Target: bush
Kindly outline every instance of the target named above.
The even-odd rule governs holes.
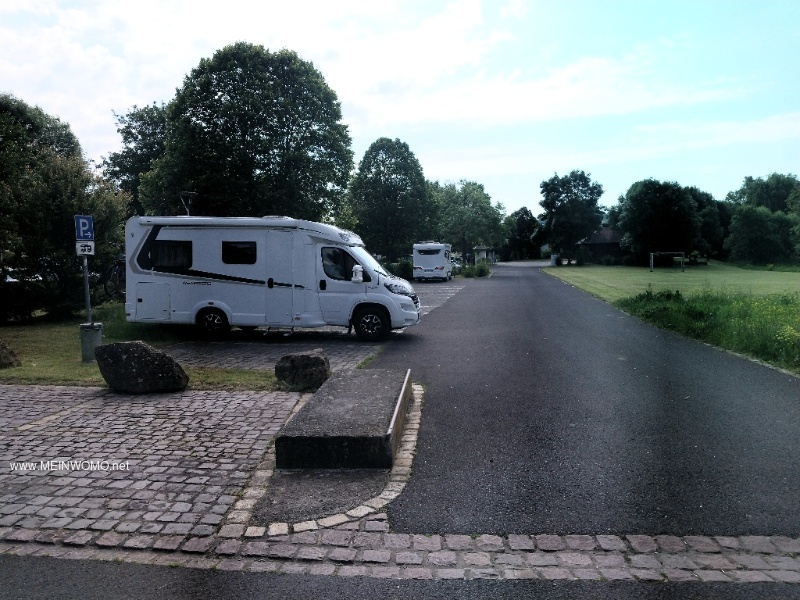
[[[409,281],[413,280],[413,264],[407,260],[403,260],[393,263],[382,263],[384,267],[388,270],[388,272],[398,277],[405,279]]]

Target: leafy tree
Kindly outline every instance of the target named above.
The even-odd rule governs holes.
[[[539,257],[539,246],[536,242],[536,235],[540,225],[537,220],[526,206],[507,216],[503,221],[506,232],[507,240],[503,250],[503,255],[506,260],[526,259]]]
[[[379,138],[367,150],[351,183],[349,194],[350,206],[360,234],[370,249],[393,260],[410,253],[413,243],[429,229],[429,220],[432,214],[432,206],[421,166],[407,144],[397,139]]]
[[[597,230],[602,221],[602,211],[597,204],[604,191],[601,184],[592,182],[590,175],[578,170],[574,170],[561,178],[556,174],[548,180],[542,182],[540,186],[543,199],[540,204],[545,211],[538,218],[543,221],[544,236],[556,252],[571,256],[577,243]]]
[[[761,178],[745,177],[742,185],[738,190],[728,193],[726,200],[735,204],[746,204],[757,207],[764,206],[772,212],[780,211],[789,213],[790,207],[789,199],[800,184],[800,180],[794,174],[786,174],[772,173],[765,179]]]
[[[74,214],[91,214],[95,220],[96,256],[90,260],[91,266],[101,266],[117,252],[121,241],[122,201],[108,184],[93,174],[83,158],[79,143],[68,126],[57,119],[8,95],[0,97],[0,199],[3,227],[0,245],[0,318],[25,317],[42,308],[50,313],[67,311],[81,306],[83,297],[82,268],[75,252]]]
[[[482,184],[463,180],[456,184],[437,185],[433,186],[434,199],[439,217],[437,236],[442,241],[462,250],[465,260],[471,253],[472,249],[481,245],[493,248],[498,247],[503,239],[503,230],[502,223],[504,210],[501,204],[492,205],[491,198],[485,191]]]
[[[186,79],[167,109],[167,131],[164,154],[152,163],[152,169],[141,177],[140,199],[146,211],[165,214],[183,213],[179,193],[185,190],[197,193],[192,214],[257,216],[268,214],[284,214],[318,220],[335,209],[342,199],[352,165],[349,134],[343,122],[339,100],[316,69],[289,50],[271,53],[261,46],[240,42],[217,51],[211,59],[203,59]]]
[[[648,264],[650,252],[668,252],[681,251],[687,254],[691,253],[700,234],[700,219],[697,213],[697,204],[688,190],[673,182],[661,182],[651,179],[635,182],[620,200],[620,205],[617,225],[623,234],[623,247],[627,248],[633,256],[634,261],[640,264]]]
[[[695,187],[689,187],[685,189],[695,202],[697,214],[700,221],[698,236],[694,243],[694,249],[704,256],[709,257],[713,255],[719,255],[723,253],[724,229],[721,222],[718,204],[710,193],[702,191]]]
[[[140,108],[135,106],[125,115],[114,114],[118,132],[122,138],[123,148],[120,152],[112,153],[103,162],[104,174],[118,185],[120,189],[128,193],[132,199],[128,209],[129,215],[143,214],[144,210],[139,200],[139,189],[142,175],[150,170],[154,161],[164,155],[165,150],[167,126],[167,112],[165,104],[154,104]]]
[[[780,263],[791,261],[794,253],[791,231],[800,221],[796,215],[788,215],[780,211],[772,212],[765,206],[754,206],[747,203],[737,207],[734,211],[730,228],[730,234],[725,244],[731,255],[731,259],[735,261],[757,264]]]

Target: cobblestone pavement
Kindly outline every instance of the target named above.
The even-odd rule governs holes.
[[[384,492],[341,513],[298,523],[256,524],[251,513],[269,485],[274,467],[274,436],[309,395],[285,393],[199,391],[143,396],[118,395],[105,389],[0,385],[0,554],[47,556],[252,571],[408,579],[586,579],[593,580],[777,582],[800,583],[800,538],[773,536],[559,535],[537,531],[526,535],[414,535],[393,533],[384,508],[401,493],[410,477],[424,400],[422,387],[414,385],[414,397],[398,456]]]

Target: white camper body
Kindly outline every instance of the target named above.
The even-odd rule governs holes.
[[[431,241],[429,242],[421,242],[413,245],[413,276],[415,280],[432,279],[440,279],[446,281],[452,278],[451,245]]]
[[[316,327],[329,325],[354,327],[360,339],[375,340],[384,337],[390,330],[415,325],[420,319],[419,300],[409,282],[388,274],[366,250],[358,235],[329,225],[283,217],[245,218],[185,217],[133,217],[126,223],[126,318],[134,322],[196,324],[209,333],[227,330],[230,326],[292,328]]]

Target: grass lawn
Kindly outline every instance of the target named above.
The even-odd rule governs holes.
[[[0,369],[0,383],[16,384],[67,385],[105,387],[105,382],[100,373],[96,363],[83,363],[81,359],[81,344],[79,326],[85,319],[75,319],[56,323],[48,322],[0,327],[0,339],[7,343],[19,356],[23,364],[16,368]],[[161,347],[191,338],[191,328],[164,327],[156,325],[143,325],[126,322],[121,304],[110,304],[93,309],[94,320],[103,323],[103,344],[119,341],[142,340],[155,347]],[[190,379],[189,389],[216,389],[271,390],[278,389],[278,384],[272,372],[183,366]]]
[[[650,285],[653,292],[679,290],[684,296],[704,292],[738,292],[759,295],[800,293],[800,272],[786,272],[744,269],[729,264],[711,261],[708,265],[686,266],[685,272],[681,272],[680,267],[656,269],[652,272],[646,267],[600,266],[591,265],[579,267],[574,266],[552,267],[544,269],[547,273],[608,302],[613,302],[645,292]]]

